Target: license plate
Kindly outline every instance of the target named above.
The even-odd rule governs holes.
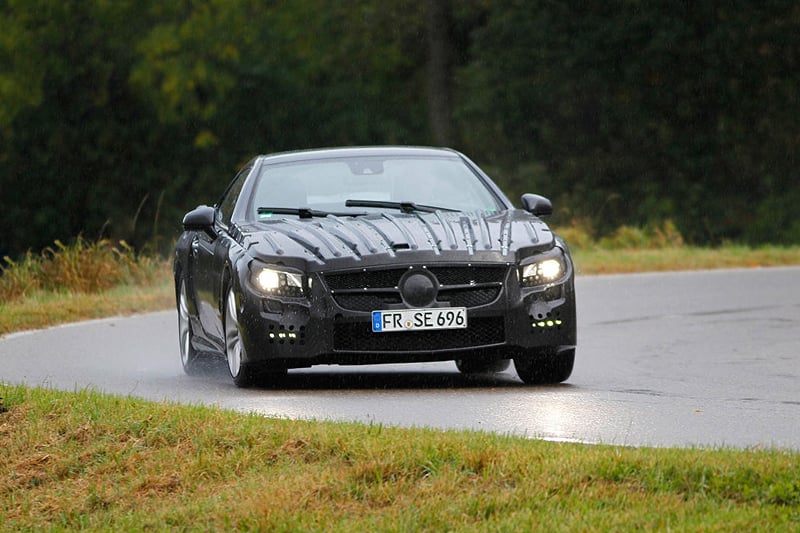
[[[411,309],[395,310],[372,311],[372,332],[413,331],[467,328],[467,312],[465,306],[457,308]]]

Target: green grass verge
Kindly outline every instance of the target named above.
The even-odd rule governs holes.
[[[79,236],[68,245],[58,241],[38,254],[29,252],[16,261],[4,256],[0,262],[0,335],[16,331],[39,328],[71,321],[164,309],[174,305],[174,292],[171,286],[171,263],[155,255],[137,252],[124,241],[114,242],[104,239],[92,242]]]
[[[780,266],[800,265],[800,247],[787,247],[767,246],[755,248],[729,245],[721,248],[700,248],[681,246],[647,249],[611,249],[592,246],[575,250],[573,254],[578,275],[692,270],[709,269],[770,267]]]
[[[3,407],[0,416],[0,530],[184,530],[345,531],[594,531],[641,530],[788,531],[800,529],[800,454],[774,450],[671,450],[561,444],[483,433],[390,428],[372,425],[277,420],[202,407],[179,406],[106,396],[87,391],[67,393],[0,385]]]
[[[0,335],[23,330],[37,329],[58,324],[111,316],[131,314],[168,309],[175,306],[175,297],[171,277],[166,272],[147,284],[118,286],[98,293],[64,292],[36,290],[24,297],[0,304]]]

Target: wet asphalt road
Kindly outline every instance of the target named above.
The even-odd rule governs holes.
[[[523,386],[512,369],[493,377],[463,377],[451,363],[349,367],[327,366],[292,371],[279,389],[236,389],[222,365],[211,367],[206,375],[191,378],[182,374],[178,357],[176,315],[174,311],[95,321],[0,338],[0,382],[48,386],[66,390],[90,388],[117,394],[187,403],[203,403],[280,417],[362,421],[390,425],[475,429],[557,440],[642,446],[778,447],[800,449],[800,268],[787,268],[591,277],[578,278],[579,345],[574,374],[564,385],[541,387]]]

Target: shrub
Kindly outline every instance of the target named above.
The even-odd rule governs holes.
[[[4,265],[0,265],[0,301],[8,301],[16,299],[25,295],[32,291],[39,289],[41,276],[40,269],[40,261],[29,250],[21,261],[15,262],[9,256],[4,257]]]
[[[142,283],[152,280],[158,270],[163,267],[164,262],[157,258],[138,254],[124,240],[115,244],[106,239],[90,242],[79,236],[73,244],[66,245],[57,239],[52,247],[45,248],[38,256],[28,251],[20,261],[14,261],[8,257],[3,258],[5,265],[0,266],[0,299],[7,301],[23,297],[36,290],[60,291],[82,293],[96,293],[124,284]]]
[[[674,223],[670,220],[666,220],[660,226],[650,225],[643,228],[628,226],[622,226],[616,229],[612,234],[601,239],[599,243],[600,248],[613,249],[660,249],[684,246],[684,240]]]
[[[569,226],[564,227],[553,228],[566,242],[571,249],[585,249],[594,246],[595,242],[591,232],[589,223],[585,220],[573,219]]]

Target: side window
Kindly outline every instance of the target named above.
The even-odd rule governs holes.
[[[216,214],[218,222],[227,227],[231,222],[235,207],[247,177],[252,169],[252,165],[246,165],[236,176],[221,200]]]

